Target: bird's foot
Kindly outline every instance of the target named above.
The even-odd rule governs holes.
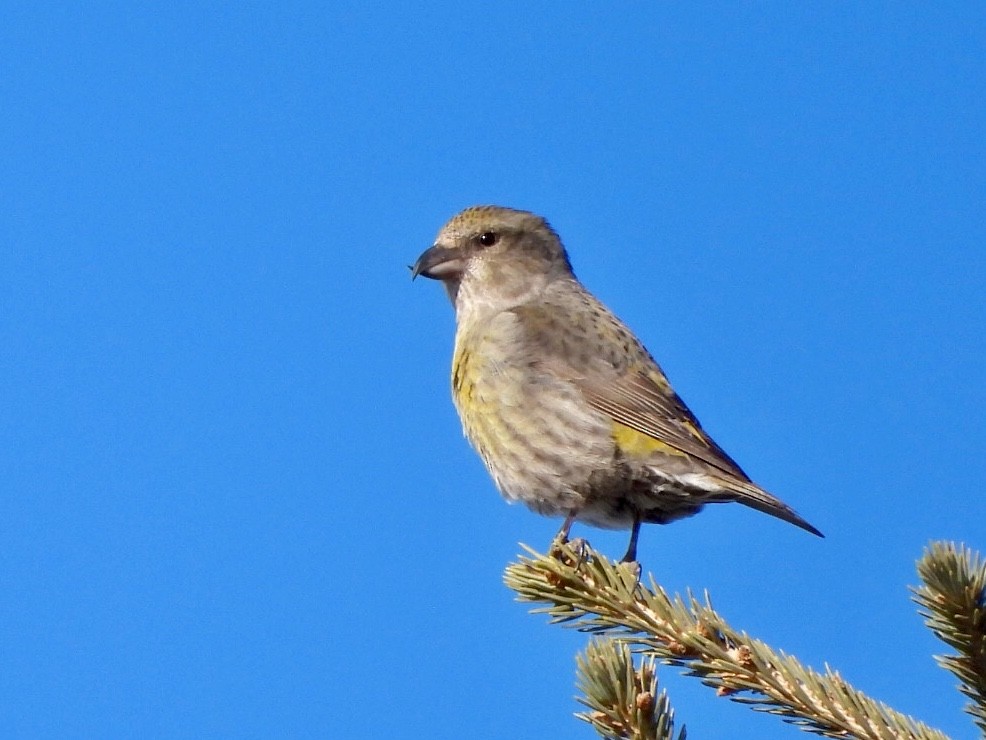
[[[569,539],[558,534],[552,542],[548,552],[550,556],[570,566],[574,566],[576,570],[589,559],[589,545],[588,541],[580,537],[569,540]],[[575,553],[575,559],[573,560],[570,555],[571,551]]]

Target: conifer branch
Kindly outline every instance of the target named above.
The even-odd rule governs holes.
[[[807,731],[828,737],[890,740],[895,739],[946,740],[946,736],[860,693],[830,669],[824,675],[803,667],[795,658],[776,652],[764,643],[728,626],[712,607],[707,594],[703,605],[693,595],[669,597],[651,576],[649,589],[641,584],[633,564],[614,564],[584,545],[577,548],[567,544],[555,545],[549,557],[526,548],[530,555],[506,567],[505,583],[519,594],[520,600],[544,605],[532,611],[549,615],[551,621],[591,633],[615,635],[638,651],[668,664],[682,667],[723,696],[779,716]]]
[[[665,692],[659,691],[654,657],[645,658],[636,670],[629,647],[620,640],[592,640],[582,655],[577,656],[578,686],[585,696],[578,700],[591,711],[576,714],[577,717],[591,724],[602,737],[608,740],[674,740],[674,713]],[[677,740],[685,740],[686,733],[683,727]]]
[[[957,654],[936,656],[937,662],[960,680],[959,690],[973,701],[965,707],[986,738],[986,564],[980,555],[963,546],[947,542],[932,542],[916,566],[923,585],[914,589],[914,597],[929,628],[943,641],[955,650]]]

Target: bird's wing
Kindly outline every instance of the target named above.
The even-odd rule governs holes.
[[[530,304],[512,309],[530,343],[527,357],[535,359],[540,368],[575,385],[589,404],[615,421],[711,467],[727,478],[747,483],[750,479],[735,462],[705,433],[697,419],[671,387],[663,372],[628,328],[589,294],[582,293],[579,300],[583,306],[587,301],[590,309],[580,312],[576,331],[571,328],[572,307],[543,304]],[[560,316],[567,316],[563,325]]]
[[[587,378],[575,381],[590,405],[609,416],[615,421],[648,436],[703,462],[730,477],[745,481],[750,480],[739,466],[704,432],[696,418],[670,386],[659,368],[651,360],[652,367],[632,367],[606,383]]]

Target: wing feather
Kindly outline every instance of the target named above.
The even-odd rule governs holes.
[[[744,482],[750,480],[739,466],[705,433],[697,419],[671,388],[656,365],[646,370],[632,369],[604,384],[595,383],[586,378],[575,381],[590,405],[618,422],[660,441],[667,445],[708,465],[730,478],[736,478]],[[654,379],[655,373],[662,382]]]

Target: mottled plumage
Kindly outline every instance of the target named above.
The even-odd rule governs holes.
[[[411,272],[442,281],[455,307],[457,327],[452,372],[452,395],[467,437],[483,459],[499,490],[507,499],[521,501],[540,514],[566,516],[561,534],[566,537],[574,519],[601,527],[632,529],[626,559],[634,559],[640,522],[665,523],[697,513],[706,503],[736,501],[820,534],[788,506],[753,483],[740,467],[710,438],[671,387],[663,372],[633,333],[576,280],[561,241],[543,218],[531,213],[493,206],[479,206],[462,211],[441,229],[434,245],[420,256]]]

